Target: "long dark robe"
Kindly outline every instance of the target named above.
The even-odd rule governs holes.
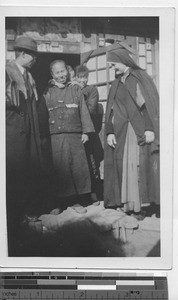
[[[114,133],[116,137],[117,143],[115,150],[109,146],[106,141],[106,135],[105,136],[105,143],[104,188],[104,199],[105,207],[116,206],[120,206],[122,202],[122,194],[121,196],[122,184],[123,156],[126,136],[127,132],[128,122],[130,122],[136,134],[139,143],[144,137],[145,125],[144,117],[141,112],[140,108],[137,104],[136,97],[136,84],[139,84],[140,90],[141,90],[145,100],[145,105],[152,123],[155,134],[155,141],[150,145],[144,145],[140,147],[142,154],[140,157],[140,169],[139,184],[142,184],[142,194],[140,197],[142,202],[154,202],[158,204],[160,200],[159,197],[159,144],[158,137],[159,139],[158,106],[158,94],[150,77],[143,70],[137,69],[139,70],[133,70],[126,80],[125,84],[121,83],[118,79],[113,82],[110,92],[106,112],[106,134],[109,134],[109,123],[111,111],[113,108],[113,115],[114,119],[113,126]]]
[[[35,83],[29,72],[28,74],[29,78],[28,87],[28,91],[25,80],[22,75],[15,62],[9,62],[6,67],[6,200],[7,214],[8,236],[9,255],[14,254],[13,249],[16,244],[21,231],[19,225],[22,221],[25,214],[29,214],[38,215],[41,210],[41,178],[43,166],[42,163],[40,138],[39,131],[37,109],[37,95],[35,87]]]
[[[12,63],[7,64],[6,71],[6,137],[6,148],[7,168],[10,164],[16,169],[26,167],[28,162],[31,170],[42,167],[41,152],[37,108],[37,96],[34,82],[32,77],[29,72],[29,85],[30,89],[27,94],[25,83],[24,79],[17,66],[14,62],[10,62]],[[30,162],[27,160],[30,159]]]
[[[37,101],[37,97],[34,80],[29,73],[29,89],[27,92],[24,79],[17,66],[13,61],[12,63],[7,64],[6,71],[7,71],[6,76],[6,160],[7,194],[13,199],[10,201],[20,202],[33,201],[33,199],[30,200],[30,195],[35,198],[34,194],[32,194],[35,183],[35,177],[39,177],[42,167],[41,148],[39,130],[37,109],[36,105]]]
[[[103,196],[102,187],[100,179],[100,164],[104,157],[104,153],[102,145],[100,139],[99,135],[100,129],[102,125],[102,119],[100,114],[99,113],[99,106],[98,102],[99,100],[99,96],[98,91],[96,87],[92,85],[86,85],[82,90],[83,95],[93,123],[94,124],[95,132],[91,133],[89,136],[89,141],[85,146],[87,157],[91,178],[91,189],[93,193],[96,193],[98,199],[102,198]]]

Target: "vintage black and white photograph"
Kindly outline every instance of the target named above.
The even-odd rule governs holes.
[[[117,16],[50,16],[18,15],[5,17],[5,27],[6,93],[5,102],[6,118],[6,201],[7,247],[8,257],[106,257],[131,258],[142,257],[161,258],[161,236],[162,204],[160,181],[160,65],[160,15],[142,16]]]

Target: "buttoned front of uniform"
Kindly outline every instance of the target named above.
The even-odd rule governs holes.
[[[46,97],[45,97],[49,115],[50,134],[67,133],[81,133],[83,132],[81,116],[82,112],[81,113],[82,107],[81,103],[82,99],[82,96],[78,95],[77,96],[76,87],[67,86],[61,89],[56,86],[54,86],[49,88],[48,92]]]

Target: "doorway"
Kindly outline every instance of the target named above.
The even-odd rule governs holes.
[[[48,84],[48,83],[51,78],[50,70],[49,69],[50,63],[55,60],[63,60],[65,61],[67,65],[71,65],[73,69],[74,68],[78,65],[80,64],[80,55],[78,54],[74,54],[56,53],[40,53],[40,54],[31,70],[32,75],[35,80],[37,88],[37,90],[39,98],[41,97]]]

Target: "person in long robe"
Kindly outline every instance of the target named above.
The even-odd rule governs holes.
[[[11,240],[17,238],[16,235],[19,229],[20,224],[25,220],[36,220],[40,212],[40,189],[39,185],[43,167],[41,152],[41,143],[40,139],[37,109],[38,96],[37,93],[34,79],[29,71],[33,64],[35,63],[37,54],[37,46],[36,41],[28,37],[19,37],[15,42],[14,48],[16,57],[13,61],[7,62],[6,67],[6,193],[7,215],[7,222],[11,245]]]
[[[61,60],[55,60],[50,66],[51,74],[53,78],[50,82],[44,94],[41,102],[43,109],[39,108],[39,120],[46,119],[49,123],[49,127],[52,151],[53,168],[53,180],[54,194],[57,208],[51,211],[52,214],[57,214],[67,207],[69,203],[74,203],[83,197],[91,192],[91,183],[89,170],[84,145],[89,139],[88,134],[94,131],[94,127],[92,122],[83,96],[81,90],[78,86],[71,86],[68,84],[69,78],[65,62]],[[44,124],[46,122],[40,122]]]
[[[98,106],[99,96],[98,91],[96,86],[92,85],[88,85],[89,70],[85,65],[80,65],[75,68],[75,81],[72,81],[78,84],[81,88],[87,106],[93,123],[94,124],[95,132],[90,134],[90,138],[88,143],[86,145],[86,152],[90,171],[92,188],[91,199],[95,204],[99,204],[99,200],[101,200],[103,196],[102,190],[102,186],[100,178],[100,164],[103,159],[104,154],[103,153],[103,148],[99,136],[99,131],[101,126],[100,123],[101,121],[99,115],[99,104]]]
[[[105,129],[105,145],[104,168],[104,206],[115,208],[123,206],[122,199],[123,158],[127,132],[129,123],[133,127],[139,147],[139,170],[136,181],[139,186],[139,202],[153,203],[159,207],[160,201],[159,156],[159,96],[156,88],[150,76],[136,64],[130,56],[127,50],[123,49],[119,49],[108,53],[108,62],[114,67],[117,78],[113,82],[110,91],[106,110]],[[132,192],[133,187],[127,186]]]

